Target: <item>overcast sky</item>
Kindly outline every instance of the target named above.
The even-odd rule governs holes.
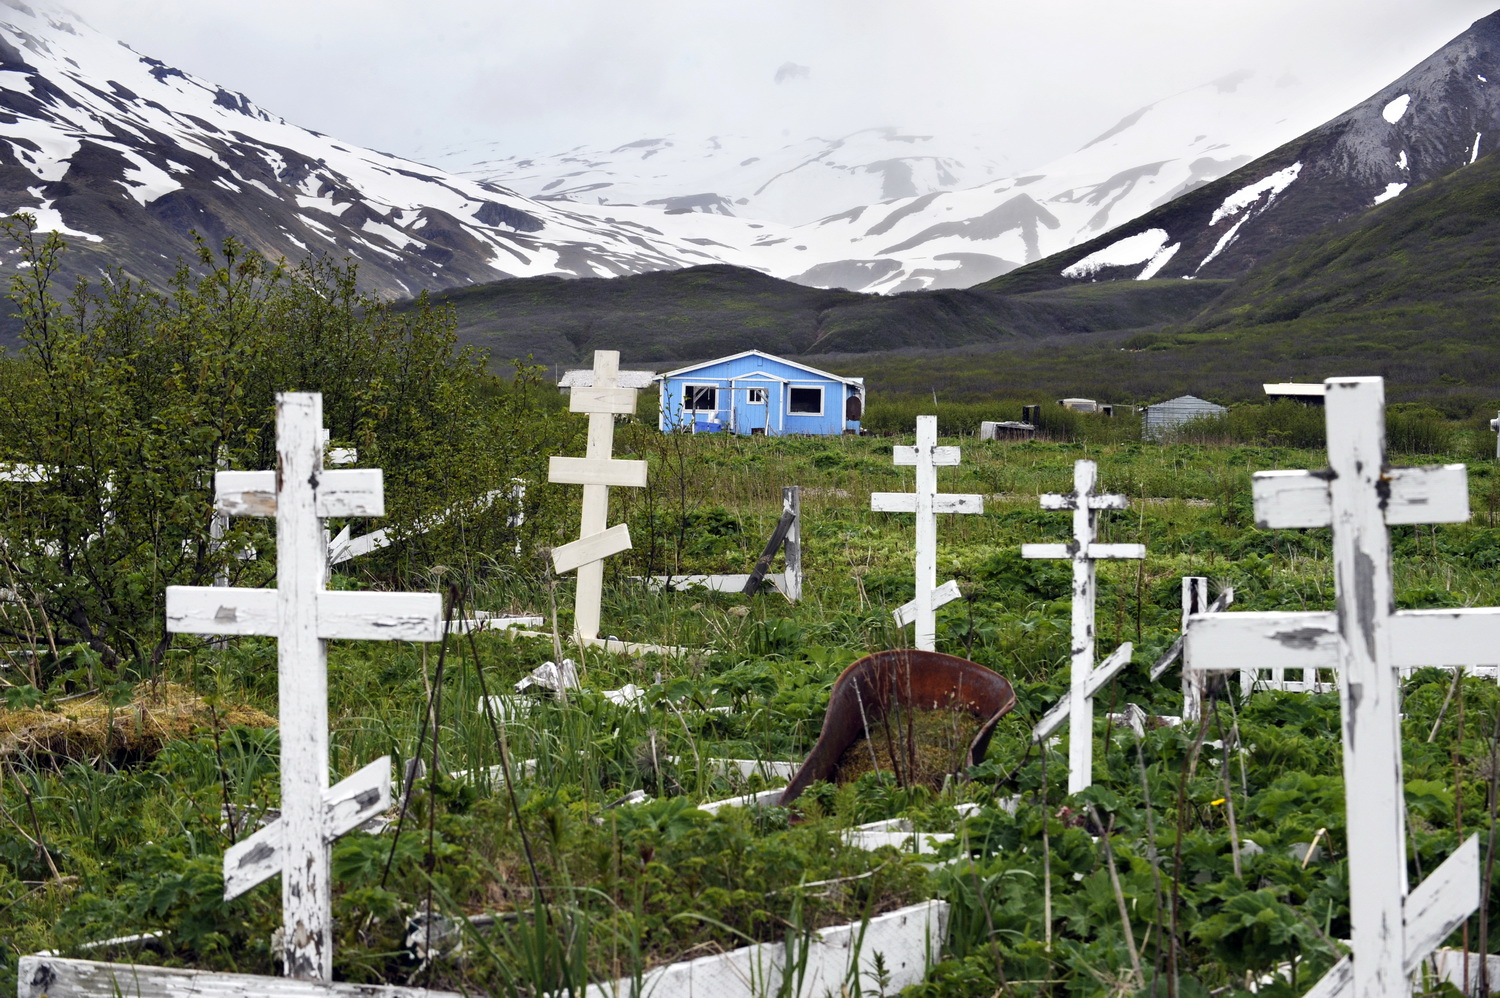
[[[499,142],[515,153],[555,153],[579,144],[611,145],[651,136],[726,132],[827,134],[883,124],[934,132],[982,128],[1020,169],[1072,150],[1137,107],[1241,68],[1293,74],[1317,90],[1331,115],[1361,100],[1500,5],[1500,0],[816,0],[257,0],[60,0],[96,28],[141,52],[244,94],[291,121],[356,143],[424,161],[451,147]]]

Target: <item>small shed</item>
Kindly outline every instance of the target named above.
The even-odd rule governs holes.
[[[1142,428],[1143,436],[1150,439],[1197,419],[1224,415],[1228,412],[1227,408],[1190,395],[1186,395],[1144,407]]]
[[[728,432],[744,435],[774,435],[797,434],[830,435],[860,431],[865,391],[863,378],[839,376],[756,350],[749,351],[667,372],[654,379],[661,383],[661,405],[659,425],[663,431]]]

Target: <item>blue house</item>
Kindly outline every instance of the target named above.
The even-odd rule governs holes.
[[[659,425],[662,430],[722,431],[745,435],[817,434],[826,436],[859,431],[864,401],[863,378],[846,378],[754,350],[657,375],[662,388]]]

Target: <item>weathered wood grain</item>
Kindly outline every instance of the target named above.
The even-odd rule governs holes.
[[[409,987],[315,981],[69,959],[46,956],[22,956],[18,964],[18,998],[461,998],[458,994]]]

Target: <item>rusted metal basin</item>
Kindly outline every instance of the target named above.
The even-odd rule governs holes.
[[[914,650],[891,650],[868,655],[849,666],[834,683],[822,730],[808,757],[777,801],[783,807],[794,800],[813,782],[830,778],[847,748],[865,734],[867,724],[873,724],[894,708],[947,709],[965,712],[983,721],[965,755],[965,766],[982,761],[996,723],[1016,705],[1015,691],[1005,678],[978,663],[947,654]]]

